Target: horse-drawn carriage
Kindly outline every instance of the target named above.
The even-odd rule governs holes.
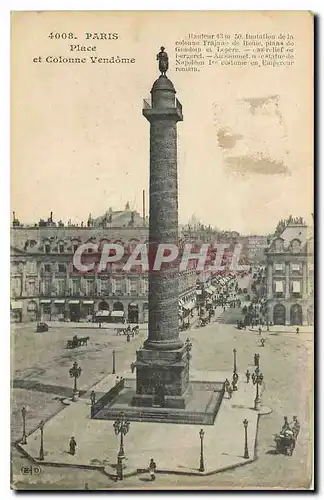
[[[47,332],[49,328],[47,324],[43,322],[39,322],[37,325],[36,331],[41,333],[46,332]]]
[[[208,317],[199,317],[197,325],[200,327],[204,327],[205,326],[210,322],[210,318]]]
[[[72,340],[68,340],[66,346],[67,349],[75,348],[80,346],[87,345],[88,341],[90,340],[89,336],[87,337],[78,338],[77,335],[75,335]]]
[[[117,336],[122,335],[132,335],[132,337],[133,337],[139,333],[139,325],[135,325],[135,326],[131,328],[130,325],[126,328],[116,328],[116,330]]]
[[[296,443],[296,436],[293,431],[289,430],[285,430],[287,431],[283,431],[278,434],[276,434],[274,439],[276,444],[276,452],[282,454],[291,456],[293,453]]]

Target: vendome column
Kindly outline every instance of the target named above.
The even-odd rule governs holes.
[[[188,358],[185,347],[179,337],[178,314],[178,300],[179,271],[177,262],[169,263],[156,272],[152,268],[158,244],[178,244],[178,192],[177,169],[177,122],[183,120],[181,103],[175,98],[176,91],[173,84],[166,76],[166,70],[162,72],[160,64],[161,76],[154,82],[151,92],[151,105],[144,100],[143,114],[150,124],[150,196],[149,219],[149,312],[148,337],[144,343],[143,348],[137,351],[136,368],[136,395],[131,403],[136,406],[161,406],[177,408],[185,408],[185,393],[189,381]]]

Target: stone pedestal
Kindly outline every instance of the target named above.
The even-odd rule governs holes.
[[[188,386],[189,378],[189,363],[188,354],[184,346],[180,349],[172,351],[166,351],[143,349],[137,351],[137,359],[135,363],[136,371],[136,396],[133,397],[132,406],[153,407],[164,407],[181,409],[185,408],[186,391]]]
[[[79,399],[79,392],[80,391],[76,390],[77,391],[73,390],[72,400],[73,402],[77,402]]]

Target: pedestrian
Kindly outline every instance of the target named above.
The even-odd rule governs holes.
[[[91,405],[94,405],[96,401],[96,398],[94,390],[93,392],[92,390],[90,395]]]
[[[227,389],[227,391],[229,399],[230,399],[232,398],[233,390],[230,384]]]
[[[297,327],[296,330],[296,334],[299,334],[299,327]]]
[[[259,331],[259,335],[263,334],[262,333],[262,329],[260,325],[258,331]]]
[[[300,429],[300,423],[298,421],[297,416],[293,416],[292,429],[292,430],[294,434],[295,439],[297,439]]]
[[[115,385],[117,385],[118,384],[120,380],[119,381],[119,376],[117,376],[115,380]]]
[[[225,383],[224,381],[225,390],[228,390],[228,387],[230,387],[230,383],[228,379],[226,377]]]
[[[249,370],[247,369],[245,376],[246,374],[246,382],[249,383],[251,375]]]
[[[75,455],[77,444],[74,437],[72,436],[69,443],[69,452],[71,455]]]
[[[127,335],[127,342],[130,342],[130,336],[128,332]]]
[[[254,365],[257,366],[257,353],[254,353]]]
[[[151,478],[152,481],[156,480],[155,479],[156,467],[157,467],[155,462],[152,457],[149,464],[149,471]]]
[[[261,347],[264,347],[265,343],[265,339],[263,338],[261,338]]]
[[[291,430],[290,427],[290,425],[289,425],[287,416],[284,416],[284,423],[282,428],[282,432],[285,432],[287,430]]]
[[[252,375],[251,379],[252,378],[253,385],[255,385],[256,380],[256,376],[254,372],[253,371]]]
[[[102,324],[100,320],[99,322],[99,329],[103,328],[102,327]],[[87,484],[87,483],[86,482],[86,484]]]

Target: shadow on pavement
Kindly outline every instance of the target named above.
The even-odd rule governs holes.
[[[72,392],[71,388],[62,386],[51,385],[47,384],[43,384],[39,382],[31,380],[15,379],[13,382],[13,388],[25,389],[40,392],[44,392],[49,394],[62,395],[65,399],[71,396]],[[80,390],[79,395],[81,396],[88,391]]]

